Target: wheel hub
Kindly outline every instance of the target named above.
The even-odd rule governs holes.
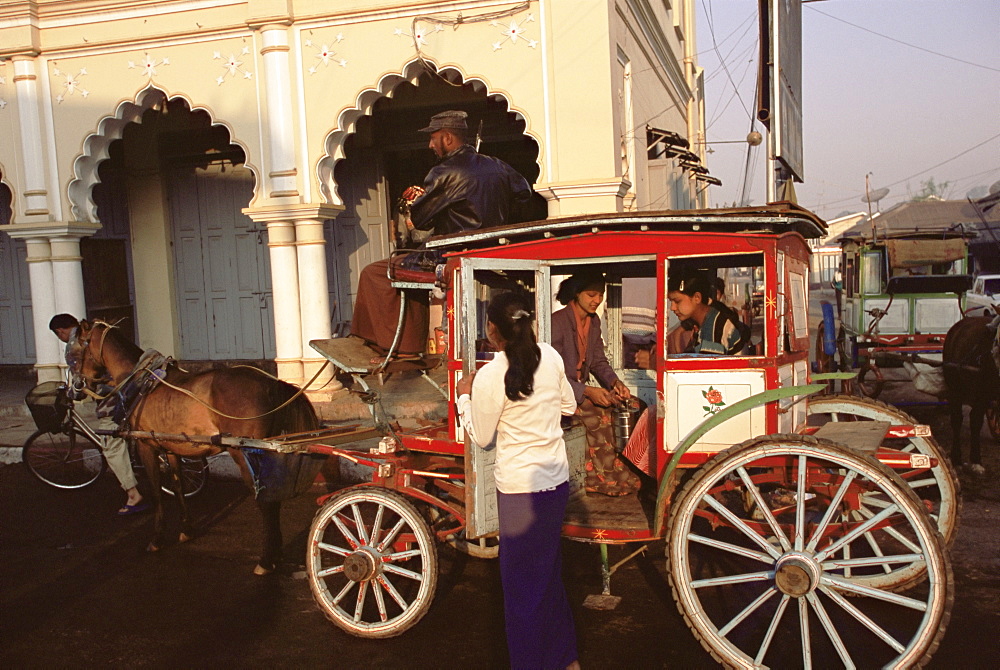
[[[370,580],[376,572],[378,563],[370,550],[360,549],[346,556],[343,566],[343,571],[346,577],[355,582],[360,582]]]
[[[805,554],[796,552],[784,555],[778,561],[775,568],[775,582],[777,587],[781,592],[794,597],[802,597],[815,590],[819,583],[822,571],[818,563],[811,557]]]

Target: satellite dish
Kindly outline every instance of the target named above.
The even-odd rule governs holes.
[[[1000,192],[1000,181],[993,183],[989,188],[989,194],[994,195]]]
[[[871,192],[865,196],[862,196],[860,200],[862,203],[866,203],[870,201],[876,203],[885,197],[889,192],[889,188],[881,188]]]

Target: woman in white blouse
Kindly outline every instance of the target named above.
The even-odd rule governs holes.
[[[462,426],[474,443],[485,449],[495,441],[497,451],[495,468],[500,534],[500,566],[504,596],[506,633],[512,668],[578,668],[575,628],[561,576],[560,532],[568,498],[568,467],[560,416],[573,414],[577,406],[559,354],[547,343],[537,343],[532,326],[530,297],[515,293],[505,293],[492,300],[487,311],[487,337],[498,353],[476,374],[458,381],[458,409]]]

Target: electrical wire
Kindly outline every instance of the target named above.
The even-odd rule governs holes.
[[[813,7],[807,5],[807,8],[829,18],[891,41],[937,56],[965,64],[996,72],[1000,72],[1000,68],[996,68],[965,60],[935,51],[913,44],[886,35],[853,23],[827,13]]]

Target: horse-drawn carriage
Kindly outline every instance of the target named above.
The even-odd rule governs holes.
[[[455,415],[455,383],[493,356],[485,342],[485,305],[500,293],[515,290],[533,294],[539,340],[549,341],[555,288],[563,277],[596,267],[609,279],[604,323],[608,358],[619,376],[646,405],[652,419],[648,461],[659,487],[654,500],[632,495],[612,497],[586,492],[586,426],[576,424],[565,429],[571,496],[562,530],[566,538],[599,546],[606,594],[610,595],[609,547],[665,541],[667,575],[681,613],[705,648],[717,659],[730,666],[916,665],[932,654],[947,624],[954,593],[946,548],[957,524],[958,500],[951,471],[926,427],[890,406],[857,397],[815,395],[840,373],[809,375],[808,239],[823,235],[826,226],[810,212],[793,207],[581,216],[431,238],[426,246],[446,252],[443,272],[401,281],[401,290],[445,289],[445,351],[435,359],[445,367],[442,420],[408,430],[384,420],[366,377],[394,370],[371,363],[371,352],[355,337],[313,341],[312,346],[361,385],[383,438],[367,452],[345,444],[358,432],[331,436],[313,432],[268,439],[209,437],[211,444],[276,452],[332,455],[371,467],[371,480],[324,496],[309,531],[307,570],[315,601],[335,625],[357,636],[377,638],[399,635],[417,623],[432,604],[437,579],[439,542],[485,559],[497,554],[498,519],[492,469],[494,450],[472,446]],[[740,355],[677,354],[668,347],[666,334],[677,325],[665,295],[668,276],[694,271],[722,278],[763,277],[763,309],[745,311],[752,340]],[[650,315],[646,335],[656,351],[656,369],[641,369],[629,353],[635,333],[629,314]],[[190,434],[166,439],[196,441]]]
[[[844,287],[840,328],[836,329],[832,311],[821,324],[817,339],[817,357],[822,368],[837,366],[834,355],[839,355],[841,369],[858,369],[857,388],[864,396],[878,397],[889,379],[884,373],[884,368],[901,368],[903,364],[917,362],[917,367],[909,367],[911,374],[926,374],[926,380],[915,379],[920,390],[932,391],[943,386],[943,378],[931,368],[939,367],[944,341],[949,328],[964,316],[965,292],[971,287],[972,279],[968,273],[968,239],[975,235],[958,227],[880,234],[847,234],[840,239]]]

